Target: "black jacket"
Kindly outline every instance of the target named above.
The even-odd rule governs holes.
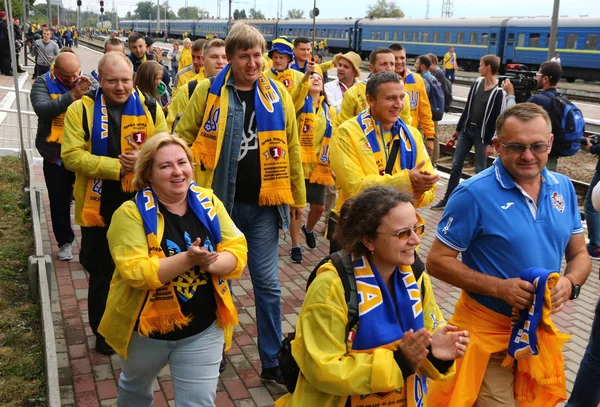
[[[38,76],[32,86],[30,98],[34,110],[38,118],[38,127],[36,135],[36,147],[43,158],[54,163],[60,156],[61,147],[60,143],[48,142],[46,140],[51,130],[52,120],[56,117],[66,112],[68,107],[74,102],[70,91],[56,99],[51,99],[48,90],[46,79],[46,74]],[[95,79],[88,76],[91,79],[93,88],[97,88],[98,84]]]

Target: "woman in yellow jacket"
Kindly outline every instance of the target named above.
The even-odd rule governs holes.
[[[454,360],[463,356],[469,340],[467,331],[459,331],[446,323],[435,301],[428,274],[414,275],[411,266],[415,260],[415,249],[424,231],[424,225],[419,223],[410,197],[392,188],[379,186],[367,189],[346,202],[336,233],[336,239],[344,245],[344,256],[351,256],[358,299],[358,322],[353,326],[347,327],[349,316],[343,283],[331,262],[325,263],[310,286],[298,318],[295,338],[292,342],[292,354],[300,369],[294,393],[285,395],[274,403],[276,407],[317,406],[321,407],[412,406],[427,406],[427,380],[445,380],[455,373]]]
[[[291,220],[290,231],[292,243],[291,253],[291,260],[296,263],[301,263],[303,258],[302,250],[299,244],[299,235],[301,229],[305,237],[307,246],[312,249],[316,248],[316,237],[313,230],[316,224],[324,213],[326,197],[326,185],[334,185],[333,174],[330,167],[329,160],[330,143],[333,129],[332,122],[336,110],[328,105],[324,91],[324,78],[318,64],[310,77],[310,84],[309,93],[306,97],[298,119],[299,135],[306,190],[306,199],[310,206],[306,224],[302,225],[302,219]]]
[[[199,406],[214,405],[223,345],[230,347],[233,327],[238,322],[227,280],[239,277],[246,263],[247,249],[245,237],[235,226],[219,200],[211,191],[198,187],[192,180],[191,153],[183,141],[175,136],[165,134],[156,136],[145,143],[139,152],[135,169],[134,186],[138,192],[134,199],[125,203],[114,213],[107,237],[110,250],[116,266],[111,285],[105,312],[98,330],[120,356],[122,371],[119,382],[119,406],[151,406],[153,402],[152,382],[163,367],[169,363],[173,379],[176,403]]]
[[[179,65],[178,66],[178,72],[182,70],[184,68],[192,64],[192,57],[191,50],[192,42],[189,38],[185,38],[183,41],[183,48],[180,53]]]

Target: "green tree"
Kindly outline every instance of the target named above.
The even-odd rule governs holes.
[[[200,17],[200,11],[199,7],[195,6],[191,6],[187,7],[182,7],[178,9],[177,14],[180,19],[199,19]]]
[[[135,18],[145,20],[148,19],[156,19],[156,7],[152,1],[141,1],[137,3],[135,11]]]
[[[290,9],[289,11],[288,9],[287,19],[303,19],[304,17],[304,11],[300,9]]]
[[[233,13],[233,19],[236,20],[243,20],[247,19],[246,13],[244,9],[241,10],[235,9]]]
[[[248,17],[251,20],[264,20],[265,18],[264,14],[259,10],[254,9],[256,8],[252,8],[249,10]]]
[[[395,1],[393,0],[388,1],[384,0],[378,0],[375,4],[367,7],[367,13],[366,17],[371,19],[376,18],[403,18],[405,15],[401,9],[397,6]]]

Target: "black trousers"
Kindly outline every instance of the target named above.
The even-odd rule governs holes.
[[[106,235],[109,227],[81,227],[82,237],[81,247],[79,256],[81,264],[90,275],[89,279],[88,300],[89,323],[94,334],[98,335],[97,330],[105,310],[109,289],[115,266],[110,253]]]
[[[9,46],[8,41],[2,41],[0,44],[0,73],[7,75],[8,74],[12,73],[10,50]]]
[[[59,246],[61,246],[67,243],[72,243],[74,239],[74,235],[71,224],[70,213],[70,206],[73,194],[73,184],[75,180],[75,174],[64,167],[64,165],[59,165],[44,159],[43,164],[43,170],[46,184],[48,191],[53,232]]]
[[[34,70],[34,77],[40,76],[45,74],[50,70],[50,66],[48,66],[40,65],[36,64]]]

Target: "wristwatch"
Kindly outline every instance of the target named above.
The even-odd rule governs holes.
[[[581,286],[572,282],[571,281],[572,287],[572,292],[569,298],[569,300],[572,300],[577,299],[580,293]]]

